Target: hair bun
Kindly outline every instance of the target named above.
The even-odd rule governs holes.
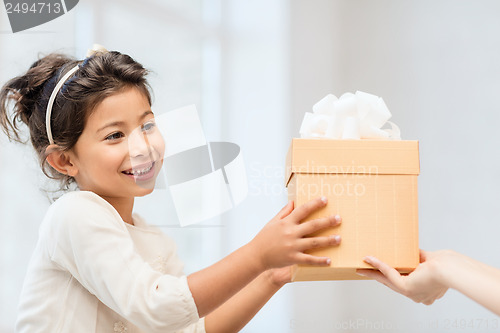
[[[29,125],[30,119],[36,112],[38,116],[43,116],[44,108],[42,104],[48,100],[44,95],[46,93],[44,88],[51,80],[55,80],[56,72],[66,64],[74,62],[74,60],[64,55],[58,54],[51,54],[40,59],[33,63],[25,74],[16,77],[10,80],[4,85],[0,91],[0,125],[9,138],[20,141],[20,132],[18,127],[19,121]],[[9,111],[11,102],[13,102],[12,112]]]

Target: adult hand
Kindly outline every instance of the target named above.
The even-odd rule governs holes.
[[[415,302],[430,305],[436,300],[444,296],[449,287],[447,286],[441,273],[441,269],[445,266],[444,263],[452,255],[451,251],[445,251],[427,252],[420,249],[420,264],[413,272],[408,275],[402,275],[396,270],[385,263],[374,257],[368,256],[363,260],[379,270],[363,269],[357,270],[358,274],[377,280],[395,291],[404,295],[410,298]]]

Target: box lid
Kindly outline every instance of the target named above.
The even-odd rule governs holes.
[[[286,164],[285,186],[287,186],[291,177],[294,173],[335,174],[395,174],[416,175],[420,173],[418,141],[408,140],[395,141],[391,140],[345,140],[323,139],[301,139],[293,138],[287,155]]]

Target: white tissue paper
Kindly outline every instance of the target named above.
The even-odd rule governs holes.
[[[355,93],[345,93],[339,98],[331,94],[329,94],[319,101],[313,106],[313,112],[306,112],[300,130],[300,134],[302,138],[355,139],[378,139],[401,140],[400,131],[397,125],[388,121],[392,116],[383,99],[375,95],[359,91]],[[385,125],[389,125],[391,127],[382,129]]]

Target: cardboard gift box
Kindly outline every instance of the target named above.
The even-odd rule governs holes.
[[[341,235],[342,241],[339,246],[312,250],[307,252],[314,255],[331,257],[330,267],[295,265],[292,269],[292,281],[337,280],[354,280],[365,279],[354,272],[359,268],[374,268],[363,262],[365,256],[372,255],[377,257],[402,273],[409,273],[419,264],[418,227],[418,202],[417,179],[419,172],[419,158],[418,141],[366,140],[298,139],[293,139],[287,155],[285,179],[289,200],[294,200],[295,208],[314,198],[323,195],[328,196],[328,204],[307,218],[312,219],[338,213],[342,218],[342,225],[321,231],[313,235]]]

